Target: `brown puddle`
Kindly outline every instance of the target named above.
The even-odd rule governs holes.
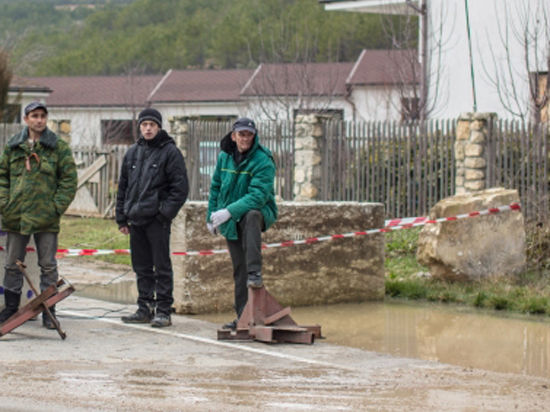
[[[299,325],[320,324],[326,342],[399,356],[431,360],[467,367],[545,377],[550,377],[550,319],[546,318],[506,317],[466,308],[394,303],[362,303],[293,308],[291,315]],[[222,324],[232,319],[232,314],[209,314],[198,318]]]

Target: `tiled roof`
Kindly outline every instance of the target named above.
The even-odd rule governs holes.
[[[204,102],[227,101],[238,101],[240,91],[253,72],[252,70],[239,70],[173,70],[168,73],[163,81],[154,92],[151,97],[151,102]]]
[[[347,83],[353,85],[373,85],[410,84],[419,79],[420,73],[420,68],[418,63],[416,50],[366,50],[365,48],[362,52],[347,79]]]
[[[78,76],[56,77],[44,77],[26,78],[27,81],[39,84],[43,84],[53,90],[52,94],[45,99],[48,106],[78,107],[95,106],[144,106],[148,96],[163,76],[157,75],[143,75],[139,76]]]
[[[51,92],[51,89],[46,85],[42,83],[32,80],[28,78],[24,78],[15,76],[13,76],[9,86],[9,91],[26,91],[47,92]]]
[[[344,96],[349,85],[383,85],[403,83],[407,84],[418,78],[420,72],[416,59],[416,51],[364,50],[355,63],[262,64],[255,70],[170,70],[164,75],[118,76],[84,76],[15,78],[10,88],[25,87],[40,91],[54,91],[45,99],[48,106],[71,107],[118,106],[122,107],[135,106],[142,107],[149,101],[154,103],[165,102],[211,102],[238,101],[241,96]]]
[[[326,95],[333,96],[346,94],[345,80],[353,66],[353,63],[291,63],[289,64],[261,64],[240,93],[244,96],[270,95],[275,96],[315,96]]]

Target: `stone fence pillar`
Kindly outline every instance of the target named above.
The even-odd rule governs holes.
[[[295,201],[303,201],[319,199],[320,195],[322,170],[321,168],[322,154],[323,129],[322,124],[322,117],[312,114],[310,115],[298,115],[295,120],[295,135],[294,178],[293,195]]]
[[[486,157],[488,141],[488,124],[496,115],[493,113],[465,113],[460,115],[458,122],[456,140],[454,149],[455,155],[455,167],[456,171],[455,180],[455,193],[458,194],[479,192],[485,189],[486,184],[487,164]]]
[[[176,142],[177,147],[181,150],[183,155],[187,163],[190,159],[187,158],[189,147],[189,128],[187,120],[184,118],[175,116],[168,119],[169,127],[168,134],[174,138]]]

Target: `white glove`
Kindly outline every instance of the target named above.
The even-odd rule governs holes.
[[[217,227],[216,229],[213,224],[209,222],[207,222],[207,228],[209,232],[213,235],[217,235],[218,233]]]
[[[230,212],[226,209],[222,209],[212,213],[210,217],[214,228],[216,228],[231,218],[231,216]]]

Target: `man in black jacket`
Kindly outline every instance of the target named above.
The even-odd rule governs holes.
[[[130,242],[132,266],[137,278],[138,298],[137,302],[138,308],[133,315],[121,317],[124,323],[150,323],[154,327],[165,327],[171,325],[171,308],[173,301],[173,273],[170,256],[170,229],[171,223],[186,200],[188,193],[188,182],[184,159],[174,140],[162,128],[162,116],[156,109],[148,108],[140,113],[138,119],[140,134],[138,141],[130,147],[123,160],[117,195],[116,219],[120,232],[130,235]]]

